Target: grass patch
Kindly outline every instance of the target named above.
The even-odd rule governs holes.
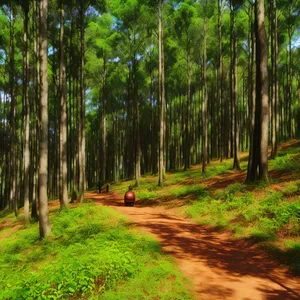
[[[246,190],[246,186],[237,183],[229,186],[223,191],[216,194],[217,198],[205,197],[201,197],[190,205],[186,207],[185,212],[187,216],[192,218],[199,223],[219,228],[227,228],[233,231],[238,238],[246,238],[255,243],[271,244],[279,238],[293,238],[297,239],[300,235],[300,198],[293,202],[285,201],[283,193],[271,191],[266,195],[260,198],[256,198],[253,194]],[[299,243],[287,245],[284,250],[280,248],[272,246],[272,253],[277,251],[277,256],[297,273],[300,272],[300,251]],[[289,259],[289,255],[293,255],[293,259]]]
[[[204,179],[205,178],[213,177],[214,176],[223,174],[227,172],[232,169],[232,160],[228,160],[226,161],[221,162],[223,163],[214,164],[207,167],[206,171],[203,175]]]
[[[176,199],[177,198],[185,197],[191,195],[195,197],[206,196],[208,195],[207,191],[205,191],[202,187],[191,185],[181,185],[183,186],[179,186],[175,187],[169,191],[170,198],[171,197]]]
[[[176,267],[170,259],[162,254],[159,245],[153,238],[130,231],[126,220],[118,214],[110,209],[103,207],[96,207],[92,204],[85,204],[79,207],[55,213],[51,216],[52,236],[43,240],[39,240],[37,224],[31,224],[26,229],[18,231],[4,238],[0,246],[1,255],[0,260],[0,281],[1,299],[64,299],[68,298],[111,299],[137,299],[135,295],[149,299],[191,299],[185,283]],[[172,294],[174,298],[167,298]]]
[[[293,271],[295,275],[300,275],[300,242],[295,241],[291,240],[286,240],[283,246],[284,247],[276,247],[276,245],[272,244],[265,244],[264,246],[267,251],[276,259],[281,263],[289,266],[292,271]]]
[[[294,150],[292,153],[293,154],[287,153],[279,153],[279,154],[275,159],[270,161],[269,164],[270,168],[277,171],[285,171],[283,170],[293,171],[300,170],[300,166],[299,162],[300,158],[300,153],[294,154]]]
[[[282,148],[275,159],[269,161],[269,168],[274,178],[270,178],[270,183],[264,183],[259,181],[252,185],[247,185],[239,183],[230,184],[224,189],[206,189],[204,185],[206,178],[212,178],[212,182],[217,182],[219,177],[212,177],[223,174],[234,175],[238,173],[232,169],[232,159],[225,160],[221,163],[213,161],[207,167],[204,175],[201,166],[197,166],[185,171],[181,170],[167,174],[164,188],[157,187],[157,177],[150,176],[142,178],[140,187],[135,190],[138,198],[164,204],[175,199],[182,199],[185,214],[200,223],[209,225],[219,229],[226,228],[234,232],[235,236],[239,238],[247,238],[253,242],[262,244],[267,243],[271,244],[278,240],[293,239],[299,239],[300,233],[300,162],[299,143],[287,148]],[[243,171],[247,170],[248,161],[245,155],[241,162],[241,167]],[[293,248],[287,245],[284,253],[294,253],[298,249],[288,252]],[[293,269],[297,269],[298,263]]]

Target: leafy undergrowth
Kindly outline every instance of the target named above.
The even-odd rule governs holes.
[[[298,274],[300,274],[300,154],[299,143],[292,142],[289,147],[283,146],[276,159],[269,161],[270,179],[270,185],[258,183],[252,186],[244,185],[247,166],[247,157],[243,154],[244,158],[241,162],[242,171],[238,172],[231,170],[233,160],[226,160],[221,163],[215,162],[208,166],[206,174],[202,175],[200,166],[196,166],[186,171],[167,174],[166,186],[162,188],[157,187],[157,177],[144,177],[141,182],[141,186],[135,189],[138,199],[162,205],[172,203],[172,200],[181,199],[183,203],[182,213],[201,224],[212,226],[219,230],[228,229],[232,231],[236,238],[248,239],[252,242],[257,243],[266,249],[280,261],[286,264]],[[127,183],[122,184],[125,189]],[[120,188],[119,184],[114,188]]]
[[[300,198],[293,201],[286,201],[283,193],[270,190],[263,193],[260,197],[254,191],[250,192],[245,185],[236,183],[228,186],[223,192],[218,191],[213,198],[209,196],[196,199],[191,205],[185,208],[185,213],[201,224],[213,226],[222,229],[226,228],[232,230],[235,234],[235,238],[246,238],[255,243],[259,243],[273,254],[283,262],[290,266],[295,272],[300,274]]]
[[[0,261],[0,299],[6,299],[193,299],[188,291],[188,285],[182,277],[173,262],[166,256],[162,254],[158,243],[150,237],[133,232],[128,226],[127,221],[116,212],[108,208],[102,207],[96,207],[92,204],[85,204],[79,207],[51,214],[52,236],[41,241],[38,235],[37,224],[33,224],[6,237],[4,231],[0,233],[1,242],[0,249],[1,254]]]

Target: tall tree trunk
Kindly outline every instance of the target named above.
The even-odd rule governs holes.
[[[292,139],[295,137],[294,124],[294,112],[293,93],[292,89],[293,87],[293,65],[292,46],[292,39],[293,31],[291,27],[292,26],[288,26],[289,49],[289,53],[288,78],[288,89],[289,113],[288,112],[289,118],[289,138]],[[292,10],[291,13],[292,15]]]
[[[259,69],[256,71],[260,73],[258,77],[260,80],[259,84],[262,85],[257,88],[257,95],[259,91],[259,94],[261,105],[261,126],[260,149],[260,155],[259,176],[260,180],[267,182],[268,180],[268,132],[269,120],[268,87],[269,86],[268,79],[268,41],[265,28],[264,21],[264,0],[259,0],[257,10],[258,33],[257,31],[258,48],[257,55],[259,55]]]
[[[62,209],[68,206],[68,186],[67,177],[68,179],[67,170],[67,103],[66,70],[64,40],[64,21],[65,17],[64,6],[64,0],[61,0],[60,7],[60,69],[60,208]]]
[[[191,86],[190,57],[189,50],[190,52],[189,45],[186,50],[187,58],[187,99],[186,120],[186,132],[185,136],[186,140],[185,145],[185,156],[184,169],[186,170],[191,167],[190,166],[190,160],[191,154],[190,156],[191,144]]]
[[[159,180],[158,185],[162,187],[164,183],[165,161],[164,162],[165,155],[165,147],[164,143],[165,139],[165,100],[164,77],[164,61],[163,40],[162,7],[162,0],[160,0],[159,3],[158,8],[159,30],[159,39],[158,44],[159,42],[159,91],[160,113],[160,135],[159,158]]]
[[[48,184],[47,180],[48,174],[48,79],[47,68],[48,51],[47,26],[48,0],[41,0],[40,3],[40,59],[41,75],[40,90],[41,88],[40,97],[40,113],[41,117],[40,146],[39,178],[39,218],[40,236],[43,238],[48,235],[49,235],[51,231],[48,216],[49,213],[48,208],[48,201],[47,188]]]
[[[30,153],[29,146],[30,124],[30,108],[28,98],[28,85],[29,77],[28,79],[29,74],[28,70],[29,62],[28,39],[28,22],[29,6],[29,2],[25,2],[23,7],[24,9],[24,59],[23,72],[24,76],[23,81],[23,92],[24,114],[24,140],[24,171],[25,169],[24,176],[24,213],[25,223],[29,222],[29,187],[30,165]]]
[[[269,118],[268,95],[268,42],[264,22],[264,0],[257,0],[255,10],[255,14],[256,28],[255,32],[256,36],[256,100],[255,123],[253,139],[253,159],[250,173],[247,177],[248,181],[252,182],[258,179],[265,182],[268,182],[268,132]],[[259,175],[257,178],[257,169],[259,166]]]
[[[250,145],[248,161],[247,177],[246,182],[251,182],[250,176],[252,168],[253,158],[253,150],[255,122],[256,102],[256,83],[254,79],[255,69],[256,46],[255,41],[255,22],[253,21],[253,17],[254,5],[251,5],[250,10],[250,17],[251,19],[249,23],[249,32],[251,32],[251,53],[249,69],[249,122],[250,130],[249,128],[250,138]]]
[[[234,154],[234,161],[233,168],[239,170],[240,170],[239,153],[240,152],[239,147],[240,147],[239,140],[239,136],[240,126],[238,108],[238,92],[237,71],[237,38],[235,34],[234,33],[233,52],[234,50],[233,59],[233,69],[234,67],[233,74],[233,110],[234,116],[233,114],[234,120],[234,140],[233,144],[234,148],[233,150]]]
[[[79,160],[79,202],[82,203],[84,198],[85,182],[86,177],[85,174],[85,99],[84,76],[84,62],[85,58],[84,31],[84,22],[85,10],[82,3],[80,10],[80,107],[79,130]]]
[[[207,61],[206,52],[206,14],[205,12],[204,16],[203,47],[203,106],[202,110],[203,120],[203,132],[202,143],[203,147],[202,154],[202,173],[205,173],[207,160],[208,158],[208,123],[207,119],[208,119],[207,113],[208,105],[207,84],[206,79],[206,70],[207,68],[206,63],[207,65],[206,59]],[[205,0],[205,9],[206,11],[206,7],[207,1]]]
[[[106,181],[106,174],[107,150],[106,139],[107,141],[107,134],[106,113],[106,104],[107,98],[106,100],[107,95],[106,92],[107,86],[106,88],[107,76],[107,61],[105,56],[104,59],[104,78],[102,87],[101,108],[102,108],[101,115],[101,159],[101,173],[100,180],[103,185]]]
[[[17,103],[16,105],[15,88],[15,59],[14,55],[15,51],[15,41],[14,28],[15,18],[13,8],[11,5],[10,12],[10,74],[9,78],[10,92],[11,103],[10,116],[10,190],[9,205],[11,209],[14,209],[16,217],[18,212],[17,204],[16,185],[16,176],[17,178],[16,169],[16,109]]]
[[[38,219],[38,199],[39,195],[38,190],[39,187],[38,182],[39,153],[39,144],[38,144],[40,132],[39,133],[40,127],[39,128],[40,120],[40,110],[39,106],[40,100],[40,75],[39,54],[40,50],[39,49],[40,44],[39,41],[39,6],[36,0],[33,3],[33,15],[35,20],[33,25],[34,29],[34,37],[35,35],[34,42],[34,74],[33,79],[34,93],[33,91],[34,97],[34,102],[33,106],[34,110],[34,117],[35,123],[34,121],[33,139],[34,143],[33,147],[34,151],[33,158],[33,193],[31,214],[31,218],[37,221]]]
[[[134,64],[134,72],[133,77],[134,75],[133,81],[134,79],[133,86],[133,90],[135,106],[135,136],[136,140],[135,141],[135,147],[136,145],[135,152],[135,177],[136,181],[135,185],[138,187],[140,185],[141,167],[141,158],[142,154],[141,151],[140,130],[140,107],[138,91],[137,74],[137,68],[138,60],[137,62],[136,57],[135,55],[133,60]]]
[[[277,154],[278,138],[278,126],[277,128],[278,122],[278,91],[277,93],[278,87],[278,52],[277,54],[278,48],[277,19],[277,15],[276,0],[272,0],[270,7],[271,9],[271,52],[272,74],[272,97],[271,101],[272,115],[271,114],[272,120],[272,143],[271,158],[275,158]]]
[[[220,126],[219,139],[219,151],[220,161],[222,162],[223,158],[224,148],[223,137],[224,133],[223,122],[223,66],[222,45],[222,14],[223,0],[218,0],[218,32],[219,52],[219,69],[218,74],[219,76],[218,99],[220,107],[220,123],[219,121]]]
[[[275,121],[275,128],[276,134],[275,149],[274,153],[275,157],[277,155],[277,151],[279,138],[279,130],[280,132],[279,123],[280,119],[279,114],[279,82],[278,69],[279,51],[278,32],[278,14],[277,7],[278,6],[274,7],[275,13],[275,25],[274,23],[275,29],[274,28],[275,34],[275,105],[274,103],[275,109],[275,116],[276,114]],[[275,2],[274,6],[275,4],[276,6],[276,0],[274,0]]]

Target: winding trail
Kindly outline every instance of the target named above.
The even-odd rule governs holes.
[[[300,299],[300,278],[292,276],[285,267],[280,265],[272,260],[262,251],[244,241],[233,240],[230,233],[219,233],[205,227],[193,223],[189,220],[179,217],[172,211],[160,206],[152,207],[141,206],[137,203],[135,207],[125,207],[121,196],[116,193],[100,194],[94,192],[85,194],[86,198],[92,199],[98,204],[109,206],[128,216],[134,225],[151,234],[159,241],[164,251],[174,257],[179,267],[192,282],[196,299],[211,299],[215,300],[222,299],[246,300],[267,299]]]

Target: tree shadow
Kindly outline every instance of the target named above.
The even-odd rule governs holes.
[[[214,269],[216,273],[223,274],[230,277],[233,281],[237,280],[241,277],[250,277],[271,281],[271,285],[258,287],[268,299],[299,299],[300,289],[300,278],[295,278],[295,282],[289,280],[293,276],[286,270],[271,260],[264,252],[259,250],[252,244],[242,240],[235,240],[228,238],[223,238],[215,230],[187,223],[178,218],[171,217],[163,214],[153,214],[150,221],[148,219],[143,222],[139,221],[138,225],[143,227],[153,234],[158,237],[161,244],[165,252],[174,256],[179,259],[188,259],[192,258],[195,263],[202,262],[211,269]],[[208,293],[212,295],[216,293],[219,295],[227,295],[221,286],[219,290],[212,285]],[[277,288],[271,288],[272,284],[276,284]],[[291,283],[292,287],[288,287]]]
[[[192,262],[192,267],[197,268],[198,264],[204,265],[209,270],[213,270],[215,275],[227,279],[227,285],[223,285],[216,282],[213,277],[202,284],[196,285],[195,289],[200,295],[203,294],[209,295],[210,299],[223,299],[227,297],[234,296],[236,286],[248,280],[252,281],[256,291],[264,295],[263,299],[299,299],[300,289],[300,279],[274,261],[263,251],[257,248],[254,241],[238,240],[232,239],[229,233],[219,232],[218,228],[210,228],[203,226],[199,226],[181,218],[157,211],[156,209],[145,203],[141,203],[137,202],[136,207],[117,208],[125,205],[122,198],[113,193],[100,195],[94,194],[90,196],[98,202],[105,205],[114,206],[123,213],[127,213],[133,221],[127,225],[133,227],[137,226],[144,228],[156,237],[160,243],[164,252],[173,255],[176,259],[186,262]],[[202,278],[203,274],[203,270],[199,269],[199,272],[190,276]],[[296,258],[295,253],[287,253],[286,257],[290,256]],[[279,262],[285,263],[284,259]]]

